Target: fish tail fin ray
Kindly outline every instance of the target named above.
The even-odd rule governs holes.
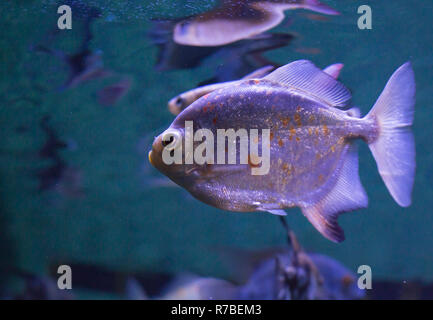
[[[374,106],[367,116],[367,118],[374,118],[379,127],[379,134],[377,139],[368,145],[376,161],[379,173],[393,198],[400,206],[406,207],[411,204],[411,194],[414,182],[415,168],[415,147],[413,135],[410,129],[413,121],[415,98],[415,82],[414,73],[409,61],[394,72]]]
[[[302,8],[311,10],[320,13],[330,15],[340,15],[340,12],[332,8],[325,4],[324,4],[317,0],[303,0],[302,3]]]
[[[347,152],[344,157],[343,164],[338,172],[337,182],[332,189],[326,196],[316,203],[310,206],[302,207],[302,211],[305,216],[322,235],[328,239],[335,242],[340,242],[345,239],[343,230],[338,224],[337,220],[340,213],[351,211],[367,207],[368,203],[368,197],[361,183],[358,172],[358,157],[356,145],[349,144]]]

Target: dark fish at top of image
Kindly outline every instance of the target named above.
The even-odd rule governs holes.
[[[160,171],[192,194],[195,198],[220,209],[239,212],[266,211],[279,215],[286,215],[285,208],[300,207],[304,215],[323,236],[335,242],[344,241],[344,233],[336,221],[340,213],[368,207],[367,195],[360,181],[358,170],[358,158],[355,140],[364,140],[372,152],[380,174],[391,195],[400,206],[406,207],[410,205],[415,169],[415,152],[413,136],[410,129],[413,121],[415,97],[415,83],[414,74],[410,63],[406,63],[396,70],[389,80],[380,96],[368,114],[362,118],[342,109],[347,107],[352,95],[344,85],[306,60],[300,60],[281,67],[262,79],[245,80],[237,84],[214,91],[198,99],[178,115],[169,128],[155,139],[149,157],[150,162]],[[182,148],[185,136],[187,122],[193,123],[192,132],[202,128],[209,129],[214,137],[218,137],[217,130],[225,132],[223,147],[229,139],[230,149],[235,150],[236,163],[225,164],[225,159],[214,161],[206,160],[204,164],[195,161],[167,164],[162,155],[167,150],[180,153],[185,160],[187,148]],[[257,148],[241,155],[240,140],[235,138],[241,133],[252,129],[262,130],[262,137],[250,145],[261,144],[262,154],[260,158]],[[194,148],[218,155],[217,139],[210,145],[202,138],[192,142]],[[228,129],[233,133],[229,138]]]
[[[236,0],[222,0],[220,6],[210,11],[199,14],[179,22],[175,26],[173,38],[175,42],[182,45],[197,46],[219,46],[228,44],[260,34],[280,24],[285,18],[284,11],[294,9],[305,9],[329,15],[337,15],[339,12],[321,3],[317,0],[246,0],[242,1]]]

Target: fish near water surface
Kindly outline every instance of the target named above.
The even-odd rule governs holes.
[[[305,216],[321,234],[332,241],[339,242],[344,241],[344,233],[336,221],[340,213],[367,207],[368,203],[367,195],[359,179],[357,150],[354,141],[360,139],[366,141],[375,159],[381,176],[394,200],[402,207],[410,206],[415,168],[415,151],[413,138],[410,128],[413,122],[415,86],[414,74],[410,63],[405,63],[392,75],[374,106],[365,117],[361,118],[339,108],[347,106],[351,96],[349,91],[339,82],[313,65],[310,61],[300,60],[281,67],[264,78],[242,81],[237,84],[214,91],[200,98],[178,115],[168,129],[155,139],[148,159],[154,166],[201,201],[221,209],[240,212],[263,211],[284,215],[286,208],[300,207]],[[190,156],[183,147],[186,136],[185,125],[192,120],[194,132],[201,128],[209,129],[218,139],[217,129],[233,129],[237,134],[241,128],[262,130],[262,137],[253,143],[261,144],[263,151],[269,150],[268,171],[261,174],[252,174],[266,164],[264,155],[260,158],[257,150],[251,150],[247,161],[240,158],[240,143],[235,136],[230,139],[236,146],[236,163],[226,164],[217,161],[166,164],[162,156],[165,151],[181,152],[184,160]],[[194,142],[194,147],[201,146],[204,142],[202,137]],[[217,150],[217,139],[215,139],[213,151]],[[269,136],[263,133],[268,129]]]
[[[174,29],[173,39],[177,43],[183,45],[208,47],[206,46],[219,46],[224,45],[262,33],[280,24],[285,18],[284,11],[295,9],[305,9],[329,15],[338,15],[339,12],[321,3],[317,0],[222,0],[221,5],[213,10],[191,17],[177,23]]]

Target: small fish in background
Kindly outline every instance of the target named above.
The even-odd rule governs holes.
[[[61,157],[59,153],[61,150],[74,148],[75,146],[60,139],[55,131],[49,123],[51,117],[47,115],[42,118],[39,125],[46,135],[46,141],[39,151],[38,154],[40,158],[51,160],[51,165],[43,169],[40,169],[36,174],[39,181],[38,191],[42,192],[52,190],[56,190],[59,194],[70,197],[79,197],[83,195],[82,185],[83,181],[81,170],[73,166],[68,165]]]
[[[410,63],[406,63],[396,70],[370,112],[362,118],[352,116],[353,110],[345,111],[352,96],[345,86],[307,60],[299,60],[283,66],[261,79],[241,81],[238,85],[222,88],[198,99],[177,116],[169,128],[155,139],[149,157],[150,163],[176,183],[186,189],[198,200],[224,210],[241,212],[266,211],[276,215],[286,215],[285,208],[299,207],[306,218],[323,236],[332,241],[339,242],[344,240],[344,233],[337,221],[339,214],[367,207],[368,197],[360,181],[358,170],[358,158],[355,140],[360,139],[366,141],[376,161],[379,172],[392,197],[402,208],[410,205],[415,169],[415,152],[413,136],[410,129],[413,121],[415,97],[415,83],[414,74]],[[186,121],[193,121],[194,129],[207,128],[216,137],[216,129],[269,129],[269,157],[260,157],[255,153],[246,159],[240,159],[239,141],[236,142],[236,163],[231,165],[215,163],[165,164],[161,155],[166,147],[174,149],[184,143]],[[217,139],[214,139],[214,154],[217,154]],[[203,143],[195,140],[193,148]],[[163,137],[169,137],[171,141],[163,141]],[[185,159],[185,150],[181,149],[183,159]],[[250,158],[260,159],[251,163]]]
[[[106,107],[112,106],[118,103],[118,101],[126,95],[130,89],[132,85],[132,80],[128,78],[124,78],[119,81],[113,84],[108,85],[103,88],[97,92],[98,99],[98,103]]]
[[[168,109],[172,114],[177,115],[187,107],[195,101],[201,97],[211,92],[222,88],[226,86],[233,85],[239,81],[230,81],[228,82],[218,83],[207,85],[190,90],[175,97],[171,99],[168,103]],[[269,73],[276,68],[272,66],[265,66],[242,78],[242,80],[249,79],[261,78]]]
[[[294,9],[305,9],[329,15],[338,15],[339,12],[315,0],[248,0],[244,1],[232,0],[222,0],[220,6],[210,11],[199,14],[183,20],[177,23],[174,29],[174,33],[173,38],[176,43],[183,45],[206,47],[211,46],[220,46],[225,45],[260,34],[280,24],[285,18],[284,11]]]
[[[153,44],[157,46],[158,49],[157,60],[154,68],[159,71],[167,71],[181,69],[191,69],[200,65],[204,59],[214,54],[222,48],[218,47],[200,47],[179,45],[173,41],[173,29],[177,21],[175,20],[153,20],[148,36]]]
[[[195,101],[201,97],[211,92],[222,88],[228,86],[236,84],[240,80],[227,82],[218,83],[207,85],[190,90],[175,97],[171,99],[168,103],[168,109],[172,114],[177,115],[187,107]],[[253,79],[257,79],[262,78],[268,74],[272,71],[275,70],[275,66],[265,66],[245,76],[241,80]],[[340,63],[338,63],[329,66],[323,70],[326,73],[337,79],[344,65]]]

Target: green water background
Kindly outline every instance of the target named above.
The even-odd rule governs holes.
[[[29,46],[41,40],[57,23],[57,3],[53,1],[2,1],[0,25],[0,138],[0,266],[14,266],[37,273],[44,273],[53,261],[76,261],[100,265],[122,271],[139,271],[196,272],[204,275],[223,276],[229,272],[220,252],[232,248],[257,249],[285,245],[284,234],[278,219],[268,213],[229,213],[208,206],[192,198],[183,189],[158,187],[155,179],[162,176],[147,164],[148,143],[174,119],[166,107],[167,100],[212,76],[215,65],[209,62],[193,70],[158,72],[153,69],[157,51],[147,38],[151,18],[184,16],[210,9],[216,1],[88,1],[103,9],[103,17],[94,23],[92,49],[102,49],[105,66],[133,78],[133,85],[126,97],[113,107],[105,108],[97,104],[94,92],[109,82],[105,80],[93,81],[63,92],[54,90],[65,78],[65,67],[50,56],[29,51]],[[343,14],[324,21],[307,19],[303,10],[291,11],[285,15],[293,19],[290,27],[279,26],[275,31],[297,33],[298,37],[291,46],[266,53],[268,57],[282,64],[297,59],[309,59],[322,68],[337,61],[346,64],[340,78],[353,91],[353,102],[365,114],[371,108],[393,71],[407,60],[411,61],[415,70],[417,87],[414,129],[417,153],[417,167],[412,207],[400,208],[392,199],[381,180],[367,145],[360,143],[360,177],[369,197],[369,208],[339,217],[347,238],[342,244],[335,244],[323,238],[306,220],[298,209],[289,210],[288,220],[306,249],[327,254],[341,261],[355,271],[359,265],[366,264],[372,267],[374,277],[400,280],[433,279],[433,187],[432,99],[433,59],[433,1],[353,1],[325,1]],[[46,114],[51,115],[51,123],[62,139],[75,141],[77,149],[60,153],[68,163],[82,169],[85,196],[81,198],[62,197],[54,192],[38,193],[35,171],[49,164],[37,157],[37,151],[46,139],[38,122]],[[357,29],[357,7],[369,3],[373,12],[373,30]],[[56,46],[71,52],[81,40],[74,28],[59,37]],[[296,52],[295,48],[319,48],[321,53],[311,54]],[[29,128],[24,132],[16,132],[21,125]]]

